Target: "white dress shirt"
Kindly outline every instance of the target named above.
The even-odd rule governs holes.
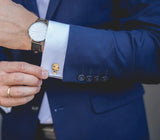
[[[44,51],[42,57],[41,67],[45,68],[49,73],[49,77],[57,78],[59,79],[63,79],[63,70],[65,59],[66,51],[68,43],[69,31],[69,27],[71,27],[67,24],[59,23],[60,22],[49,21],[44,48]],[[43,98],[39,114],[38,118],[39,118],[41,124],[49,124],[53,123],[51,115],[51,113],[48,101],[47,93],[45,93]],[[40,17],[45,19],[48,8],[48,7],[50,0],[37,0],[37,4],[39,12],[39,15]],[[52,64],[55,64],[53,63],[59,64],[60,68],[60,69],[55,76],[52,72]],[[3,110],[7,113],[11,112],[11,108],[8,108],[0,106]]]
[[[69,30],[69,25],[64,24],[56,22],[50,21],[49,21],[47,34],[46,37],[44,50],[42,58],[41,67],[45,68],[49,73],[49,77],[57,78],[62,79],[63,77],[63,70],[65,58],[66,50],[68,42]],[[39,114],[39,119],[41,124],[49,124],[53,123],[51,115],[51,113],[48,101],[47,93],[45,93],[42,102]],[[41,18],[45,18],[46,16],[47,11],[49,2],[49,0],[37,0],[38,10],[39,8],[39,14]],[[52,72],[52,67],[51,67],[53,63],[59,64],[60,68],[60,69],[55,76]]]

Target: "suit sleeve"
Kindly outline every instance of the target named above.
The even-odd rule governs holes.
[[[68,45],[64,67],[63,76],[63,81],[67,82],[86,83],[94,81],[108,81],[109,79],[122,80],[126,80],[139,82],[150,83],[159,83],[160,79],[160,2],[149,2],[141,6],[134,7],[134,9],[130,7],[125,7],[130,16],[126,17],[119,17],[120,24],[118,30],[108,29],[97,29],[79,26],[73,25],[70,26],[70,31],[69,36]]]

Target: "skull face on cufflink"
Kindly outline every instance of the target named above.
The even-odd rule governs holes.
[[[52,72],[55,76],[57,73],[60,69],[59,64],[52,64]]]

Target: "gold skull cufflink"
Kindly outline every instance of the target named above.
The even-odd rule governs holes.
[[[59,64],[52,64],[52,72],[55,76],[57,73],[60,69]]]

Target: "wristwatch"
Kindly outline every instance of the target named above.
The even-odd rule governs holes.
[[[35,53],[39,53],[43,51],[44,48],[43,48],[46,37],[47,30],[48,26],[48,20],[43,19],[39,18],[35,21],[37,22],[35,22],[29,27],[28,32],[29,35],[31,39],[31,50],[35,52]]]

